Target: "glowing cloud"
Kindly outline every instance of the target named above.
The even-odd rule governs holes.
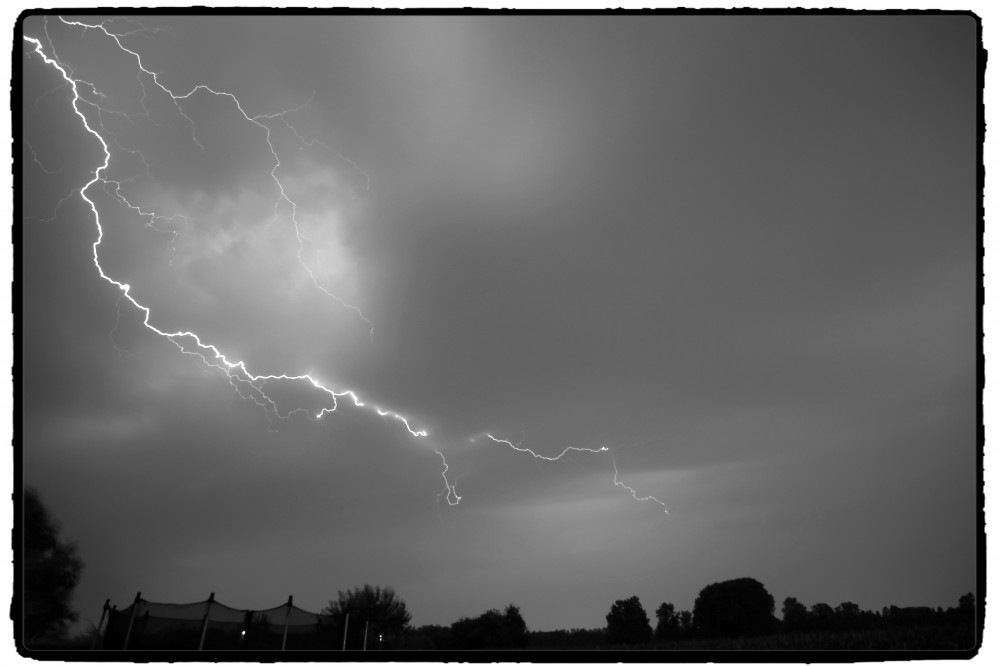
[[[369,327],[369,339],[374,335],[374,325],[361,310],[332,292],[320,276],[331,272],[322,268],[320,246],[338,248],[328,237],[317,243],[303,230],[303,217],[318,217],[316,233],[330,235],[325,227],[337,225],[338,189],[330,187],[330,172],[310,163],[303,178],[287,183],[279,176],[292,158],[283,163],[275,143],[276,132],[289,132],[300,146],[324,148],[364,176],[364,190],[371,184],[367,172],[321,141],[306,139],[288,118],[306,107],[313,96],[298,106],[278,113],[250,115],[237,95],[199,83],[181,95],[162,84],[159,73],[147,69],[140,54],[124,45],[121,38],[141,32],[156,33],[129,19],[129,31],[115,32],[109,28],[114,19],[95,24],[59,19],[66,26],[101,34],[134,62],[136,78],[141,88],[140,114],[117,110],[95,83],[80,78],[58,55],[45,18],[44,32],[48,47],[37,37],[23,36],[31,51],[61,75],[64,83],[53,90],[68,86],[72,94],[71,106],[84,131],[95,138],[104,156],[88,181],[59,201],[51,219],[68,199],[78,194],[90,209],[98,235],[91,248],[93,264],[99,276],[118,289],[118,316],[110,336],[113,345],[125,301],[142,314],[142,326],[208,366],[224,373],[236,394],[262,408],[271,426],[299,414],[318,420],[337,410],[342,398],[353,406],[402,425],[412,438],[427,438],[428,432],[411,424],[409,416],[362,399],[354,389],[334,389],[311,373],[253,372],[246,361],[232,358],[215,345],[193,330],[170,330],[154,323],[152,300],[133,294],[133,285],[111,276],[120,272],[102,263],[100,250],[114,215],[143,220],[142,228],[169,235],[170,265],[174,263],[179,237],[193,219],[189,212],[165,214],[162,207],[178,208],[164,193],[152,194],[137,184],[138,180],[154,181],[147,155],[137,148],[128,146],[108,125],[113,117],[133,121],[141,116],[157,127],[163,126],[153,118],[151,88],[169,97],[171,106],[190,128],[190,140],[202,154],[210,153],[209,133],[201,141],[197,122],[184,108],[204,96],[232,104],[253,134],[261,130],[266,147],[267,175],[278,193],[270,205],[275,219],[286,209],[294,231],[294,255],[314,288],[352,312]],[[243,211],[259,209],[260,193],[253,189],[214,198],[211,204],[198,203],[197,208],[225,227],[183,253],[186,266],[199,259],[203,265],[253,243],[267,245],[269,237],[245,229]],[[602,454],[610,448],[567,447],[556,456],[545,456],[525,447],[486,433],[490,440],[552,463],[572,452]],[[433,449],[441,459],[444,489],[438,494],[454,507],[462,500],[447,475],[449,468],[443,452]],[[319,189],[320,213],[300,211],[300,193]],[[666,511],[666,504],[651,496],[640,497],[634,489],[619,481],[616,463],[613,458],[614,484],[627,490],[636,501],[657,503]],[[45,174],[58,173],[43,166],[31,144],[24,142],[34,161]],[[349,261],[345,251],[333,257],[338,266]],[[99,194],[106,197],[99,206]],[[117,176],[119,169],[128,176]],[[306,260],[310,252],[315,261]]]
[[[92,212],[98,235],[92,246],[93,263],[100,277],[121,291],[119,302],[126,300],[143,315],[142,323],[147,329],[171,342],[184,354],[195,356],[208,366],[224,372],[237,394],[261,407],[268,418],[287,419],[292,415],[306,410],[299,407],[282,414],[267,389],[268,382],[303,382],[328,396],[329,404],[312,415],[317,419],[337,409],[340,398],[348,398],[355,407],[369,410],[381,416],[401,423],[413,438],[427,437],[427,431],[415,429],[406,417],[396,411],[368,405],[352,390],[336,390],[323,384],[310,374],[253,374],[242,360],[231,360],[213,344],[204,342],[196,332],[186,330],[170,331],[159,328],[151,322],[152,312],[131,294],[131,285],[115,279],[106,272],[100,260],[99,250],[105,234],[100,209],[87,192],[93,187],[113,192],[113,200],[133,214],[147,218],[150,225],[161,218],[126,198],[121,191],[122,181],[110,178],[108,172],[112,163],[111,145],[105,137],[106,129],[99,120],[96,127],[80,107],[89,107],[97,112],[98,119],[109,110],[81,95],[81,88],[89,89],[96,96],[103,97],[94,84],[75,77],[72,68],[62,63],[55,51],[46,25],[46,33],[50,46],[51,55],[47,54],[40,39],[24,35],[24,40],[33,46],[32,52],[41,57],[46,64],[56,69],[71,89],[73,110],[83,128],[99,142],[103,153],[103,161],[94,171],[90,180],[69,196],[78,192]],[[283,201],[292,207],[292,218],[301,249],[305,241],[299,229],[295,214],[296,204],[288,197],[282,184],[275,174],[281,163],[271,139],[271,129],[261,121],[262,116],[249,116],[235,95],[199,84],[183,95],[175,94],[160,83],[158,75],[144,67],[139,54],[125,47],[120,40],[121,35],[109,31],[104,23],[93,25],[59,18],[64,24],[88,30],[97,30],[113,40],[122,51],[133,56],[141,73],[151,77],[156,86],[171,97],[178,112],[191,123],[192,139],[203,151],[205,146],[198,141],[195,123],[183,110],[180,101],[190,99],[197,91],[230,99],[247,121],[264,129],[267,145],[275,161],[270,173],[280,192],[275,208]],[[457,504],[460,498],[444,477],[449,504]],[[303,261],[303,265],[319,289],[335,300],[343,302],[319,284],[310,268]],[[360,310],[344,303],[367,322]],[[121,148],[130,154],[139,152]],[[435,452],[444,460],[443,453]],[[113,136],[110,142],[118,144]],[[286,125],[287,120],[278,114]]]

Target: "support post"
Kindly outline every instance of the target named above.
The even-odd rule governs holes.
[[[117,604],[112,605],[109,613],[108,624],[108,628],[110,628],[111,620],[118,612],[117,609]],[[107,634],[107,630],[106,628],[105,633],[101,638],[100,643],[100,648],[103,650],[105,646]]]
[[[110,606],[110,599],[107,599],[102,609],[102,614],[93,640],[90,649],[93,650],[96,648],[98,642],[101,637],[101,629],[104,623],[105,617],[107,616]]]
[[[138,592],[133,603],[133,609],[130,618],[124,641],[122,648],[123,650],[127,649],[129,643],[135,617],[137,613],[138,607],[141,600],[141,592]]]
[[[366,651],[367,647],[367,639],[369,622],[370,621],[366,620],[365,624],[363,644],[363,651]]]
[[[342,646],[342,651],[345,651],[346,649],[347,632],[349,623],[349,613],[345,613],[345,621]]]
[[[203,649],[211,608],[214,601],[214,592],[211,592],[208,601],[206,611],[204,618],[198,649],[200,651]]]
[[[293,599],[292,595],[290,595],[286,606],[286,610],[281,649],[284,652],[286,644],[288,630],[288,626],[291,608]]]

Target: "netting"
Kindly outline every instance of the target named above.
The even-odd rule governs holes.
[[[188,604],[157,603],[139,599],[124,609],[109,609],[106,627],[100,645],[102,649],[211,650],[251,649],[256,650],[341,649],[344,628],[339,620],[327,615],[312,613],[288,603],[274,608],[259,610],[233,608],[210,599],[206,601]]]

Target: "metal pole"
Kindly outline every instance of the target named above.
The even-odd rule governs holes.
[[[112,616],[118,613],[116,603],[111,608],[109,613],[108,624],[108,628],[110,628],[111,620]],[[107,636],[108,629],[106,629],[104,634],[101,638],[100,643],[100,647],[102,650],[105,648],[105,644]]]
[[[289,620],[293,597],[290,595],[287,603],[285,621],[283,633],[281,650],[284,651],[285,649],[287,637]]]
[[[198,650],[200,651],[203,649],[211,607],[214,601],[214,592],[211,592],[207,604],[206,612],[204,617],[202,630]]]
[[[347,631],[349,623],[349,613],[345,613],[345,621],[343,639],[342,647],[342,651],[345,651],[346,649]]]
[[[133,610],[131,615],[122,649],[127,649],[135,617],[141,597],[141,592],[137,592],[133,605]]]
[[[368,628],[369,622],[370,621],[366,620],[365,625],[363,644],[363,651],[366,651],[367,643]]]
[[[107,599],[102,609],[102,614],[93,639],[90,650],[94,650],[101,635],[101,629],[110,606],[110,599]]]

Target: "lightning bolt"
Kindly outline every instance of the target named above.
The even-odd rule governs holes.
[[[165,32],[174,35],[172,29],[168,28],[149,28],[137,20],[124,17],[116,17],[102,22],[102,25],[107,25],[114,21],[120,21],[139,26],[134,29],[124,32],[115,32],[121,37],[135,35],[150,36]]]
[[[56,86],[39,95],[36,99],[34,103],[36,110],[39,109],[39,104],[42,99],[63,88],[67,86],[65,80]]]
[[[97,140],[103,152],[103,161],[94,171],[89,181],[66,196],[56,209],[77,192],[90,209],[97,231],[97,237],[91,247],[94,266],[99,276],[119,290],[118,306],[125,300],[142,314],[143,327],[169,341],[182,353],[199,358],[206,366],[220,370],[225,374],[237,394],[263,408],[270,422],[271,414],[283,420],[298,412],[307,412],[303,407],[280,415],[276,402],[266,391],[267,382],[278,381],[305,383],[328,395],[330,405],[312,415],[317,419],[336,410],[340,399],[349,399],[357,409],[365,409],[402,424],[413,438],[425,438],[428,434],[426,430],[414,428],[407,417],[395,411],[367,404],[352,390],[336,390],[325,385],[310,374],[254,374],[242,360],[230,360],[216,345],[203,341],[195,331],[169,331],[154,325],[150,308],[144,305],[131,294],[131,285],[120,281],[106,273],[100,261],[99,249],[105,235],[98,206],[88,193],[92,187],[113,188],[116,200],[136,214],[147,217],[153,222],[160,218],[129,201],[120,191],[121,183],[106,176],[112,161],[111,145],[81,110],[81,104],[96,107],[98,112],[98,126],[106,132],[100,117],[101,106],[81,96],[81,87],[87,87],[98,97],[104,97],[92,83],[76,78],[71,67],[64,65],[56,54],[48,29],[46,17],[45,32],[52,56],[47,53],[40,39],[24,35],[23,40],[34,47],[30,50],[59,73],[72,92],[71,106],[85,131]],[[139,55],[123,46],[118,35],[108,31],[104,24],[91,25],[59,18],[63,23],[89,30],[99,30],[116,42],[121,50],[135,57],[138,67],[172,98],[177,109],[192,124],[192,138],[198,145],[194,124],[180,106],[180,101],[202,91],[231,99],[246,119],[265,130],[268,144],[276,163],[270,172],[280,191],[279,202],[283,200],[295,208],[295,204],[286,194],[276,172],[281,164],[270,138],[270,129],[263,123],[249,116],[238,99],[230,93],[216,91],[204,85],[197,86],[185,95],[176,95],[159,82],[157,75],[144,67]],[[442,453],[435,450],[444,463],[443,476],[449,504],[454,505],[461,499],[447,479],[447,464]]]
[[[268,143],[277,163],[271,173],[281,192],[280,200],[288,202],[292,207],[291,219],[298,244],[297,257],[301,266],[306,270],[315,288],[342,306],[355,312],[369,327],[369,339],[373,341],[375,326],[358,307],[348,303],[322,285],[303,257],[306,243],[312,244],[311,240],[303,234],[297,218],[297,205],[287,197],[275,172],[281,165],[276,152],[270,140],[270,130],[259,121],[263,119],[272,120],[278,119],[303,145],[311,147],[321,146],[352,166],[365,177],[365,191],[369,189],[371,177],[354,162],[319,139],[307,139],[287,119],[287,115],[301,111],[306,108],[316,95],[314,91],[302,105],[273,114],[261,114],[247,120],[266,128]],[[353,187],[350,194],[355,197]]]
[[[291,207],[291,219],[299,247],[297,255],[300,264],[307,272],[315,288],[342,306],[355,312],[369,327],[369,338],[373,341],[374,333],[374,323],[366,317],[362,311],[356,306],[349,304],[322,285],[303,257],[306,243],[313,243],[302,233],[297,216],[297,204],[288,197],[276,173],[281,166],[281,162],[271,141],[271,129],[261,122],[262,119],[272,120],[279,119],[284,126],[291,130],[295,137],[303,144],[309,146],[321,145],[351,164],[366,177],[366,188],[369,181],[368,176],[352,161],[346,159],[338,152],[331,149],[327,144],[317,139],[307,140],[287,119],[285,115],[303,110],[311,102],[315,95],[315,90],[307,101],[297,107],[273,114],[261,114],[251,118],[240,108],[241,113],[251,122],[264,128],[267,133],[267,141],[275,160],[275,165],[271,172],[271,177],[278,185],[280,192],[280,199],[276,202],[275,209],[280,201],[286,201]]]
[[[666,506],[663,502],[652,496],[639,497],[634,489],[618,480],[618,470],[614,458],[612,459],[614,471],[614,485],[621,487],[630,492],[633,498],[637,501],[651,501],[661,506],[664,510],[664,514],[670,514]]]
[[[566,447],[559,455],[552,457],[543,456],[528,448],[524,447],[520,447],[507,440],[494,437],[492,434],[486,433],[487,437],[495,442],[506,444],[511,448],[516,451],[529,453],[536,458],[548,461],[555,461],[560,459],[567,453],[571,451],[595,453],[601,453],[609,451],[608,446],[603,446],[599,449],[595,449],[579,447]]]
[[[441,457],[443,469],[442,470],[442,475],[445,485],[445,489],[441,491],[438,496],[439,498],[443,495],[450,506],[456,506],[460,502],[461,498],[457,493],[455,489],[455,484],[449,483],[447,476],[447,474],[449,467],[443,454],[439,451],[435,450],[435,453]]]
[[[181,103],[200,93],[226,98],[233,103],[245,120],[261,129],[273,160],[269,174],[279,192],[273,206],[276,217],[282,203],[290,208],[290,218],[298,245],[297,259],[317,289],[342,306],[351,310],[369,326],[369,337],[373,339],[374,325],[357,306],[347,303],[324,286],[304,257],[307,245],[313,242],[303,233],[298,215],[298,205],[287,193],[279,175],[283,165],[272,138],[272,124],[279,123],[291,132],[302,145],[325,147],[365,176],[365,190],[370,186],[370,177],[353,162],[317,139],[306,139],[288,119],[288,115],[300,111],[310,103],[313,96],[297,107],[272,114],[250,115],[235,94],[199,84],[183,94],[175,93],[160,82],[160,75],[145,66],[139,53],[126,47],[121,40],[130,35],[152,36],[158,32],[130,19],[121,19],[139,27],[123,32],[114,32],[107,27],[113,19],[94,25],[58,17],[63,24],[87,31],[98,31],[115,42],[119,50],[135,59],[136,77],[142,89],[141,114],[129,114],[109,108],[101,102],[107,97],[94,83],[81,79],[57,54],[45,16],[44,31],[47,47],[37,37],[23,36],[24,42],[32,46],[28,54],[35,54],[62,76],[63,82],[47,94],[68,85],[72,94],[71,107],[85,131],[94,137],[101,146],[103,158],[86,183],[60,200],[50,220],[54,219],[65,202],[77,194],[90,209],[98,235],[91,247],[93,263],[99,276],[120,292],[117,302],[118,316],[110,337],[113,343],[125,301],[142,314],[142,324],[148,330],[169,341],[183,354],[196,357],[206,366],[223,372],[236,394],[262,408],[270,427],[273,418],[284,420],[301,413],[317,420],[337,410],[341,400],[402,425],[413,438],[427,438],[429,433],[412,425],[409,418],[396,411],[366,402],[353,390],[329,387],[310,373],[255,374],[243,361],[227,357],[216,345],[203,340],[195,331],[165,329],[153,323],[153,313],[132,294],[132,286],[109,275],[101,264],[99,251],[104,237],[100,211],[94,199],[88,195],[92,188],[100,189],[118,204],[145,222],[147,228],[176,237],[179,231],[156,226],[190,218],[179,214],[165,216],[147,206],[131,201],[123,191],[123,184],[139,177],[117,180],[108,175],[113,162],[112,146],[119,154],[126,153],[141,162],[146,177],[150,177],[149,163],[141,151],[123,146],[116,135],[104,123],[104,116],[120,116],[131,122],[140,115],[155,124],[146,105],[148,80],[169,96],[176,111],[191,126],[191,141],[203,151],[193,119],[185,113]],[[324,394],[328,403],[317,411],[301,407],[282,413],[269,391],[269,383],[298,382]],[[545,456],[521,445],[487,434],[491,440],[545,461],[558,461],[571,452],[601,454],[609,452],[609,448],[567,447],[556,456]],[[446,500],[449,506],[456,506],[462,499],[448,478],[449,466],[442,452],[434,448],[433,452],[441,458],[444,487],[437,496]],[[640,497],[634,489],[619,480],[616,463],[612,457],[614,472],[613,483],[629,492],[636,501],[657,503],[667,512],[665,504],[653,496]],[[38,160],[33,148],[27,145],[42,171],[49,172]],[[91,121],[81,108],[89,108],[96,117]]]
[[[115,41],[119,49],[134,58],[138,69],[137,76],[144,74],[151,78],[154,84],[171,98],[176,109],[191,125],[193,142],[204,152],[205,148],[198,139],[195,122],[183,111],[180,101],[190,99],[195,93],[202,92],[230,99],[244,118],[249,122],[264,130],[266,142],[274,161],[270,174],[280,194],[275,202],[275,214],[282,201],[291,208],[290,216],[299,247],[297,258],[315,287],[329,298],[358,315],[360,319],[368,325],[370,340],[374,335],[374,323],[356,306],[348,303],[322,285],[302,256],[308,239],[302,233],[298,217],[298,204],[288,196],[283,184],[276,174],[283,165],[272,141],[272,130],[263,120],[280,118],[284,125],[291,126],[284,114],[300,110],[307,105],[308,101],[298,107],[274,114],[249,115],[238,98],[233,93],[217,90],[205,84],[196,85],[185,94],[177,94],[160,82],[159,74],[146,68],[139,53],[128,48],[121,42],[121,37],[132,33],[117,33],[107,30],[106,21],[95,25],[59,18],[64,24],[76,26],[88,30],[98,30]],[[63,69],[64,78],[68,81],[73,78],[71,69]],[[96,87],[91,83],[73,79],[87,85],[97,92]],[[74,104],[80,97],[74,84]],[[293,129],[297,137],[308,144],[298,131]],[[139,77],[145,98],[146,88]],[[51,46],[51,38],[48,34],[46,25],[46,32]],[[54,59],[59,61],[52,48]]]
[[[365,184],[363,188],[366,192],[370,190],[371,176],[354,161],[331,147],[321,139],[306,139],[293,124],[287,121],[286,115],[304,110],[312,101],[315,97],[315,91],[313,91],[308,99],[300,106],[273,114],[262,114],[255,117],[255,119],[280,119],[283,125],[305,146],[311,147],[320,146],[337,156],[341,160],[348,164],[365,178]],[[352,186],[352,194],[354,189]]]
[[[74,189],[60,199],[55,206],[51,215],[47,218],[40,218],[36,216],[25,216],[26,219],[34,219],[46,223],[53,222],[58,217],[59,211],[65,203],[81,191],[78,189]]]
[[[49,175],[55,175],[61,172],[62,168],[55,170],[50,170],[40,161],[36,152],[31,143],[25,140],[23,142],[30,152],[34,162],[43,172]]]
[[[529,454],[538,459],[548,461],[557,461],[571,451],[600,454],[611,451],[606,445],[597,449],[581,447],[567,447],[556,456],[551,457],[542,455],[529,448],[516,445],[508,440],[496,437],[486,432],[486,437],[495,442],[508,445],[513,450]],[[670,514],[665,504],[653,496],[639,497],[634,489],[618,480],[618,472],[615,459],[612,457],[614,473],[613,482],[615,486],[621,487],[630,492],[632,497],[637,501],[651,501],[658,504],[664,509],[664,513]]]

